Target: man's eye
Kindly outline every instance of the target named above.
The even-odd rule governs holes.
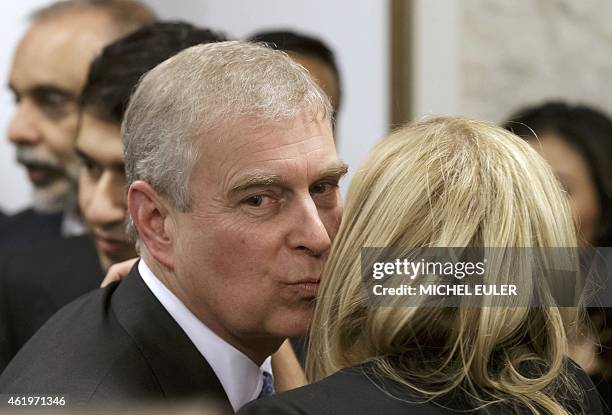
[[[95,178],[99,177],[102,173],[102,168],[96,164],[90,161],[84,160],[82,164],[85,169],[87,173],[90,177]]]
[[[33,96],[36,100],[41,106],[54,107],[59,107],[70,103],[74,101],[72,97],[64,93],[49,91],[51,92],[40,92],[38,91],[33,93]]]
[[[38,97],[37,102],[42,111],[44,111],[50,118],[57,119],[61,118],[69,114],[71,110],[73,102],[71,99],[64,96],[60,94],[54,94],[52,95],[47,95]]]
[[[258,207],[262,205],[264,200],[264,196],[260,195],[256,195],[248,198],[244,201],[247,205],[255,207]]]
[[[310,188],[310,192],[314,194],[321,194],[331,190],[332,187],[334,187],[332,184],[328,183],[314,183]]]

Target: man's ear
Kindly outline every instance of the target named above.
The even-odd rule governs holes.
[[[149,183],[142,181],[135,181],[130,185],[127,198],[129,211],[133,222],[138,232],[140,240],[146,247],[151,256],[161,264],[171,270],[174,268],[174,261],[172,241],[168,232],[167,226],[173,220],[170,216],[171,208],[162,196],[158,194]]]

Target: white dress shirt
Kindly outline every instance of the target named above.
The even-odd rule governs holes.
[[[66,204],[64,209],[63,214],[60,231],[62,237],[69,237],[82,235],[86,233],[86,228],[83,222],[80,214],[76,196],[73,200],[69,200]]]
[[[153,273],[141,258],[138,265],[138,270],[142,278],[153,294],[183,330],[198,350],[204,357],[212,368],[224,389],[234,410],[238,410],[247,403],[257,398],[262,390],[263,382],[263,371],[272,374],[270,357],[259,367],[244,354],[221,338],[200,321]]]

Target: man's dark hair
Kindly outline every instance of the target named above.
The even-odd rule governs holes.
[[[117,124],[121,123],[131,95],[140,78],[147,72],[162,62],[189,47],[205,43],[224,41],[225,37],[221,34],[205,29],[198,28],[187,23],[177,22],[159,22],[144,27],[115,42],[104,48],[100,56],[92,63],[85,86],[82,93],[80,102],[82,111],[90,112],[99,119]]]
[[[267,44],[272,48],[286,52],[291,52],[319,59],[329,67],[334,75],[338,88],[337,104],[335,110],[336,113],[340,107],[341,97],[341,78],[334,54],[330,48],[320,39],[307,35],[291,31],[282,31],[267,31],[256,33],[247,40],[255,42],[262,42]]]

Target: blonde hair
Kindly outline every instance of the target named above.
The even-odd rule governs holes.
[[[341,369],[369,361],[382,373],[421,392],[429,400],[454,391],[462,394],[479,408],[496,403],[556,414],[569,413],[559,399],[580,401],[580,391],[567,373],[567,336],[577,317],[576,309],[518,307],[495,298],[478,308],[408,307],[400,305],[401,298],[387,307],[370,307],[362,283],[360,254],[362,247],[576,247],[575,233],[566,199],[556,179],[544,161],[522,140],[501,128],[475,120],[442,117],[409,125],[394,132],[374,149],[355,175],[350,187],[343,220],[324,270],[312,326],[307,371],[310,380],[318,380]],[[521,283],[530,284],[533,291],[546,296],[547,284],[534,278]]]

